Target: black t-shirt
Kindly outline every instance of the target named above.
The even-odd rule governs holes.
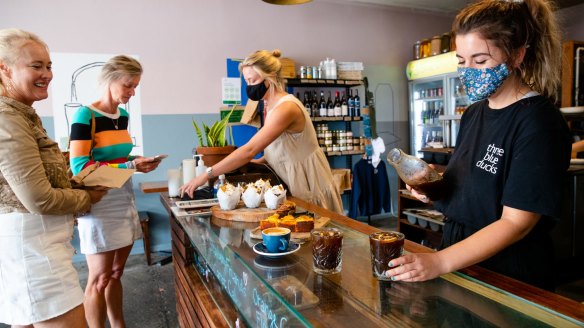
[[[445,190],[440,200],[435,202],[436,207],[452,220],[474,230],[478,230],[499,219],[505,206],[540,214],[544,217],[558,217],[560,213],[562,182],[570,163],[571,143],[569,129],[559,110],[544,96],[535,96],[520,100],[507,107],[495,110],[489,108],[487,99],[471,105],[461,119],[461,124],[455,151],[444,174]]]

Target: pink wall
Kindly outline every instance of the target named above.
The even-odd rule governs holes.
[[[53,0],[49,2],[41,0],[23,0],[3,2],[0,14],[0,28],[18,27],[38,33],[48,44],[53,52],[89,53],[126,53],[139,55],[146,70],[142,80],[142,113],[147,114],[173,114],[216,113],[221,104],[220,82],[225,73],[225,58],[241,58],[258,49],[281,48],[283,56],[292,58],[300,65],[315,65],[328,55],[342,61],[363,61],[365,65],[403,69],[411,56],[411,47],[414,41],[450,30],[451,18],[407,11],[397,11],[375,6],[351,4],[337,4],[317,1],[301,6],[277,6],[265,4],[259,0],[167,0],[163,1],[145,0],[87,0],[81,1]],[[40,115],[52,116],[51,101],[37,103]],[[400,90],[408,90],[404,72],[403,77],[391,77]]]

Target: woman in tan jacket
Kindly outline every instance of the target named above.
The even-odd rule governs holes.
[[[85,212],[106,193],[100,191],[88,191],[72,189],[66,173],[66,163],[56,143],[48,137],[39,117],[32,106],[34,102],[48,97],[48,86],[52,78],[51,63],[47,46],[34,34],[16,29],[0,29],[0,227],[0,322],[14,326],[54,327],[86,327],[83,308],[83,294],[77,274],[72,264],[73,249],[70,243],[73,232],[73,213]]]

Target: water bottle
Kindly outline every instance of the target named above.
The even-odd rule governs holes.
[[[225,175],[223,174],[222,173],[214,183],[213,188],[213,192],[214,198],[217,198],[217,194],[220,187],[226,183]]]

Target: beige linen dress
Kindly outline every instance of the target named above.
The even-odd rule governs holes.
[[[286,131],[270,144],[264,151],[265,159],[278,175],[288,186],[292,195],[335,212],[343,214],[343,207],[340,195],[334,184],[331,170],[327,159],[318,143],[315,130],[311,120],[302,103],[294,96],[289,94],[281,98],[267,114],[266,121],[272,112],[278,110],[278,106],[284,102],[294,102],[305,117],[305,125],[303,131],[298,133],[291,133]]]
[[[65,160],[56,143],[48,137],[34,109],[12,99],[0,96],[0,322],[15,325],[26,325],[50,319],[65,313],[83,303],[83,294],[76,271],[72,264],[73,248],[70,243],[73,232],[73,213],[87,211],[90,207],[89,195],[85,191],[71,189],[66,172]]]

